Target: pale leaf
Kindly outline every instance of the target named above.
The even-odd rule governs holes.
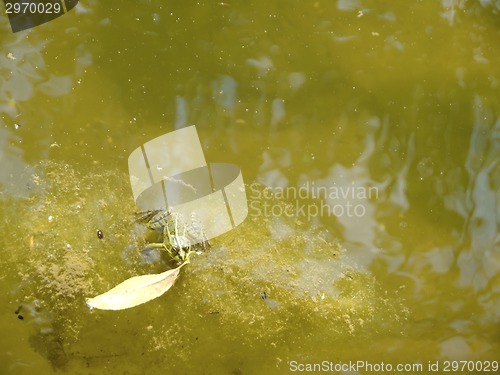
[[[142,304],[160,296],[170,289],[175,282],[179,274],[180,269],[184,264],[178,267],[159,274],[151,274],[132,277],[119,284],[107,292],[92,298],[87,298],[86,302],[90,307],[107,310],[120,310],[136,306]]]

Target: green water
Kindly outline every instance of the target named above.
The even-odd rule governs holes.
[[[474,366],[500,360],[500,215],[500,67],[500,4],[495,1],[367,1],[181,2],[142,1],[132,2],[83,0],[65,16],[25,32],[12,34],[3,11],[0,20],[0,251],[0,374],[279,374],[292,372],[298,364],[363,361],[373,364],[423,364],[423,370],[406,373],[430,373],[429,361],[443,370],[447,360],[471,360]],[[120,311],[89,310],[84,299],[103,292],[132,275],[163,272],[168,266],[166,259],[136,252],[144,243],[143,233],[134,222],[135,207],[128,179],[127,158],[134,149],[157,136],[192,124],[196,125],[207,161],[238,164],[246,184],[250,215],[239,227],[211,241],[211,248],[184,267],[176,284],[164,296],[132,309]]]

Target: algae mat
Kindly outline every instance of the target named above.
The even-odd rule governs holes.
[[[290,358],[314,360],[330,355],[332,346],[337,347],[337,356],[346,356],[351,343],[367,340],[382,332],[386,336],[401,337],[409,312],[396,292],[387,293],[369,273],[354,268],[341,244],[321,225],[307,222],[292,214],[278,217],[250,217],[238,228],[213,240],[210,250],[194,257],[172,289],[163,296],[138,307],[117,312],[92,310],[85,305],[85,298],[104,291],[126,278],[140,274],[161,272],[171,266],[161,253],[140,253],[147,237],[134,221],[135,210],[125,175],[95,168],[98,172],[79,173],[71,165],[48,162],[29,171],[30,196],[1,201],[6,219],[2,259],[3,289],[8,285],[15,287],[3,291],[10,296],[9,311],[4,312],[3,330],[14,333],[1,362],[22,374],[24,362],[36,363],[47,372],[84,373],[88,368],[94,373],[179,373],[200,371],[199,363],[209,360],[210,372],[253,373],[287,369]],[[255,208],[271,199],[268,194],[261,194],[259,199],[250,202]],[[284,211],[295,209],[284,200],[273,200],[272,205],[281,205]]]

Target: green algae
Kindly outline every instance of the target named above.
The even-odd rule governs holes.
[[[113,173],[100,168],[84,173],[69,165],[47,162],[38,166],[36,175],[31,176],[33,193],[28,197],[2,201],[8,220],[6,230],[9,240],[4,243],[2,271],[16,277],[18,286],[11,292],[11,306],[21,305],[31,328],[29,340],[34,349],[58,370],[76,371],[84,365],[93,367],[97,373],[112,365],[116,372],[124,366],[130,370],[130,363],[143,355],[148,366],[175,369],[196,368],[212,346],[216,346],[220,352],[236,347],[243,353],[255,350],[256,346],[267,347],[272,354],[264,365],[281,366],[281,359],[298,352],[311,354],[308,348],[345,342],[354,338],[369,337],[381,333],[400,336],[408,316],[408,310],[395,291],[385,291],[371,275],[352,266],[344,249],[331,233],[319,224],[294,215],[290,202],[263,194],[249,202],[254,208],[267,202],[293,214],[267,217],[250,216],[236,229],[213,240],[210,250],[193,257],[176,284],[168,293],[142,306],[119,312],[90,311],[83,298],[103,292],[130,276],[163,271],[169,267],[168,260],[160,256],[149,258],[139,251],[145,244],[144,232],[134,222],[135,209],[125,174]],[[228,364],[219,357],[214,367],[226,368]],[[316,349],[313,357],[322,353]],[[105,236],[99,239],[98,230]]]

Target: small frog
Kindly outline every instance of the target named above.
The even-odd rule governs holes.
[[[139,212],[136,221],[145,224],[148,229],[159,231],[163,233],[163,243],[150,243],[143,249],[160,248],[166,250],[169,255],[178,262],[183,263],[188,262],[191,253],[208,248],[210,245],[202,231],[196,230],[194,226],[186,224],[181,218],[180,214],[171,212],[170,210],[151,210],[147,211]]]

